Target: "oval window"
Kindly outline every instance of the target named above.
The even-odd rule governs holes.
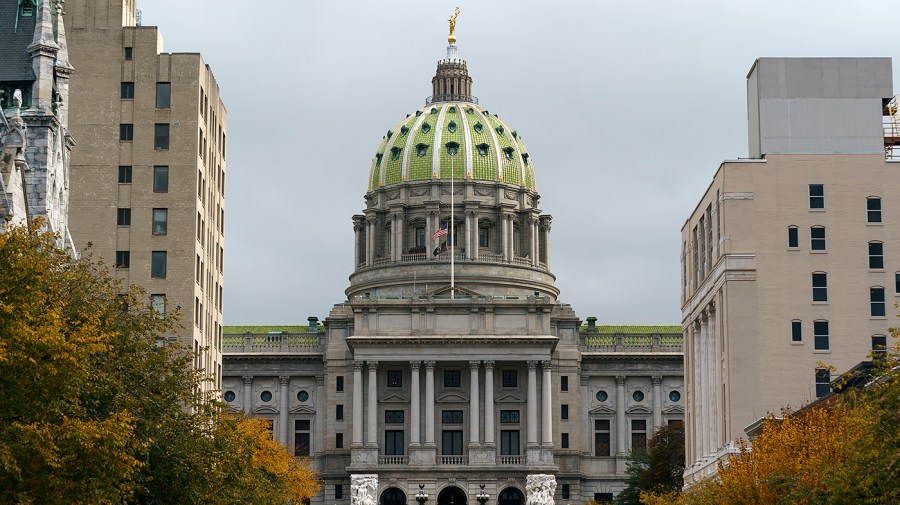
[[[528,160],[529,156],[526,152],[521,155],[523,160],[524,165],[528,166]]]
[[[474,131],[477,133],[482,133],[483,131],[483,125],[480,123],[476,123],[474,126]]]
[[[669,398],[671,402],[676,402],[680,401],[681,397],[680,393],[677,391],[671,391],[669,394]]]
[[[470,107],[466,109],[466,113],[469,114],[474,114],[474,109]]]
[[[496,131],[498,135],[503,136],[504,134],[504,128],[501,126],[499,126],[495,128],[495,132]]]
[[[391,130],[388,130],[386,136],[387,139],[390,139],[392,137],[393,133]]]
[[[269,402],[271,401],[273,396],[271,392],[267,390],[268,391],[263,391],[260,396],[260,399],[264,402]]]
[[[632,396],[635,402],[642,402],[644,399],[644,393],[641,391],[635,391]]]
[[[432,108],[430,111],[431,114],[437,114],[437,112],[438,112],[436,108]]]
[[[302,390],[297,393],[297,399],[301,402],[305,402],[309,400],[309,394],[306,390]]]
[[[405,136],[408,133],[409,129],[407,126],[402,126],[400,130],[401,136]]]
[[[601,390],[596,393],[596,397],[598,401],[603,402],[607,401],[608,399],[608,394],[605,390]]]
[[[457,130],[457,126],[455,122],[451,121],[448,125],[448,131],[451,133],[455,133]]]
[[[457,154],[459,146],[459,144],[455,142],[450,142],[446,144],[447,151],[450,156],[453,156]]]
[[[419,144],[416,146],[416,150],[417,156],[422,157],[426,156],[427,152],[428,145],[424,144]]]
[[[377,153],[376,156],[376,165],[380,165],[383,155],[382,153]]]
[[[226,391],[224,394],[224,399],[225,401],[230,403],[234,401],[236,397],[236,394],[232,391]]]
[[[507,147],[503,149],[503,150],[507,159],[511,160],[513,157],[514,149],[511,147]]]
[[[486,144],[482,143],[477,146],[479,155],[486,157],[488,154],[489,150],[489,146]]]
[[[391,150],[391,160],[395,160],[399,159],[399,156],[402,150],[398,147],[392,147]]]
[[[421,131],[424,133],[428,133],[430,130],[430,125],[426,122],[427,123],[423,123],[421,127]]]
[[[454,107],[450,107],[449,110],[450,113],[456,113],[456,108]]]

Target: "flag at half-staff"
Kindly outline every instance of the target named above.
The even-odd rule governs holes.
[[[441,245],[434,249],[433,254],[435,256],[437,256],[442,253],[448,251],[447,242],[445,241],[441,243]]]
[[[434,233],[432,237],[433,239],[437,239],[448,234],[448,225],[447,223],[443,223],[439,229]]]

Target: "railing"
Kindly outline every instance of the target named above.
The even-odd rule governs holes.
[[[636,353],[643,352],[683,352],[683,335],[632,335],[588,334],[584,336],[584,341],[587,352],[632,352]]]
[[[363,262],[357,265],[356,273],[371,268],[377,268],[389,265],[411,264],[432,262],[443,263],[450,263],[450,252],[444,252],[434,256],[429,253],[401,254],[399,261],[393,261],[390,257],[375,258],[370,266]],[[508,260],[504,260],[502,255],[490,253],[479,253],[478,258],[467,259],[465,252],[455,252],[455,263],[464,264],[486,263],[495,264],[509,264],[528,267],[534,267],[531,258],[516,256]],[[543,262],[539,261],[536,268],[546,271],[548,266]]]
[[[498,458],[498,464],[505,465],[520,465],[525,464],[525,456],[517,455],[499,455]]]
[[[242,335],[223,335],[223,353],[271,353],[276,352],[299,353],[319,353],[324,352],[320,334],[295,334],[284,333],[278,334],[255,334],[247,333]]]
[[[468,464],[468,460],[467,456],[455,456],[441,455],[437,457],[438,465],[464,465]]]
[[[407,456],[397,455],[379,455],[378,459],[378,463],[382,465],[407,465],[409,460]]]
[[[426,97],[425,102],[426,105],[430,105],[437,102],[444,102],[453,101],[466,102],[476,104],[480,103],[477,96],[457,94],[442,94],[440,95],[434,95]]]

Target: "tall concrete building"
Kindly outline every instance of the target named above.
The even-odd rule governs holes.
[[[892,203],[900,200],[900,177],[891,155],[898,141],[896,111],[892,97],[892,62],[886,58],[760,58],[747,75],[750,158],[723,162],[682,230],[682,302],[687,398],[687,485],[716,474],[718,462],[736,450],[735,442],[754,421],[785,406],[799,407],[828,392],[830,375],[825,363],[841,374],[884,346],[896,313],[895,302],[900,294],[900,226],[900,209]]]
[[[165,53],[159,28],[137,26],[135,0],[68,0],[65,22],[69,30],[69,51],[73,64],[81,69],[71,85],[71,122],[74,133],[83,139],[72,161],[71,224],[80,251],[92,242],[94,253],[115,266],[115,275],[126,283],[145,287],[155,310],[163,311],[179,307],[183,314],[182,327],[172,337],[199,351],[196,365],[214,379],[209,387],[217,389],[221,375],[221,352],[227,114],[212,72],[198,53]]]
[[[643,446],[658,426],[683,420],[683,360],[680,327],[603,327],[590,317],[585,327],[570,306],[560,302],[550,261],[551,217],[539,209],[535,164],[519,132],[472,96],[472,80],[452,38],[445,58],[439,61],[428,100],[385,131],[370,164],[358,173],[366,204],[361,214],[352,217],[355,259],[345,302],[336,305],[320,327],[312,317],[308,328],[232,328],[224,345],[223,397],[230,406],[270,420],[274,436],[301,456],[309,456],[327,487],[313,503],[342,504],[366,494],[382,505],[413,504],[418,493],[427,493],[431,504],[475,504],[481,492],[500,505],[524,505],[527,496],[539,502],[609,501],[623,488],[628,451]]]
[[[68,129],[69,103],[69,81],[74,69],[69,62],[65,30],[61,14],[63,1],[57,0],[43,1],[24,0],[16,2],[9,1],[0,3],[0,228],[9,220],[20,225],[40,217],[48,230],[59,234],[58,245],[74,253],[75,249],[68,227],[70,172],[70,158],[75,142]]]

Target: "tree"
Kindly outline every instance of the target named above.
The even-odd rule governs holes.
[[[619,505],[639,505],[641,493],[651,492],[658,493],[674,492],[680,490],[683,484],[683,476],[685,456],[685,435],[682,422],[660,427],[649,441],[646,449],[633,450],[626,467],[627,479],[627,487],[620,493],[616,497],[615,503]]]
[[[259,422],[224,412],[223,405],[200,394],[203,377],[191,367],[194,357],[190,350],[166,340],[178,322],[177,310],[161,315],[150,309],[143,291],[123,288],[102,264],[89,258],[76,260],[54,247],[55,235],[10,226],[0,237],[0,490],[0,503],[276,503],[299,502],[318,492],[319,484],[310,470],[275,442]],[[228,489],[240,482],[239,490]]]

